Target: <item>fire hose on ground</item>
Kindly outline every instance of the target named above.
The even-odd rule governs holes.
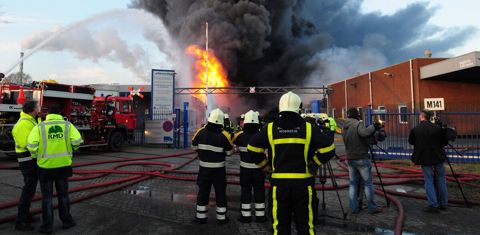
[[[71,201],[72,204],[105,194],[119,190],[129,186],[154,177],[159,177],[171,180],[188,181],[196,181],[196,176],[199,172],[181,170],[179,169],[195,161],[196,157],[189,158],[187,161],[177,166],[170,163],[166,163],[152,160],[180,157],[193,154],[195,152],[186,152],[177,154],[161,156],[153,156],[138,158],[131,158],[115,160],[105,160],[74,164],[74,173],[81,176],[70,177],[69,181],[85,181],[105,177],[111,174],[128,176],[99,183],[89,184],[70,188],[68,192],[73,193],[88,190],[106,188],[80,197],[74,197]],[[423,181],[421,170],[397,166],[392,164],[405,164],[401,161],[392,160],[387,163],[379,163],[377,167],[398,171],[409,172],[400,174],[381,174],[382,178],[391,179],[397,179],[383,182],[383,185],[397,185]],[[405,214],[404,209],[401,203],[395,196],[406,197],[425,200],[425,195],[398,192],[393,190],[385,189],[386,195],[386,199],[393,203],[397,208],[398,214],[395,224],[395,234],[401,234]],[[462,184],[474,187],[480,187],[480,184],[472,183],[467,181],[480,180],[480,174],[466,173],[457,173],[456,175]],[[165,168],[146,171],[131,171],[119,169],[130,166],[159,166]],[[348,179],[348,168],[345,162],[345,158],[341,157],[337,164],[344,173],[337,173],[333,176],[340,178],[345,177]],[[92,170],[83,170],[78,168],[89,166],[108,164],[114,163],[120,163],[110,169]],[[18,205],[18,200],[14,200],[0,203],[0,210],[10,208]],[[345,189],[349,187],[348,183],[332,186],[326,186],[322,188],[325,190],[330,190]],[[0,223],[8,222],[15,220],[16,214],[0,218]],[[230,178],[226,180],[228,184],[239,185],[241,181]],[[240,172],[236,171],[228,171],[227,175],[238,178]],[[464,204],[464,200],[454,199],[449,199],[449,203],[460,204]],[[31,210],[31,214],[37,214],[41,212],[41,208],[35,208]],[[468,200],[469,204],[474,205],[480,205],[479,201]],[[383,196],[384,192],[379,189],[375,189],[375,193]],[[447,174],[447,180],[451,182],[454,180],[451,174]],[[0,169],[10,169],[15,168],[12,166],[0,166]],[[32,201],[41,200],[42,196],[36,195]],[[265,183],[265,188],[270,188],[270,183]],[[321,190],[320,185],[316,185],[314,189]],[[380,182],[375,181],[374,184],[379,186]],[[371,175],[377,176],[377,172]],[[183,175],[192,175],[190,176],[181,176]],[[58,204],[53,206],[57,208]]]

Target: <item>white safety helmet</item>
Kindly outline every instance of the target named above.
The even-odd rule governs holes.
[[[224,122],[224,114],[221,110],[217,108],[217,109],[212,110],[209,115],[208,120],[209,123],[221,125],[223,126]]]
[[[229,119],[229,115],[225,113],[224,115],[224,119]]]
[[[250,123],[255,124],[259,124],[259,113],[255,111],[251,110],[245,114],[244,124],[248,124]]]
[[[292,92],[289,92],[281,96],[279,103],[279,112],[286,112],[284,111],[299,113],[299,110],[300,112],[302,102],[300,97],[296,94]]]
[[[240,118],[243,119],[245,119],[245,114],[241,114]]]

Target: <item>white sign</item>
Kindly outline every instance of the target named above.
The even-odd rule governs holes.
[[[152,96],[151,105],[151,113],[162,111],[163,112],[168,111],[173,112],[174,98],[175,71],[171,70],[162,70],[152,69],[152,75],[151,98]]]
[[[444,98],[425,98],[424,101],[424,107],[426,110],[437,111],[441,111],[445,110],[445,105]]]

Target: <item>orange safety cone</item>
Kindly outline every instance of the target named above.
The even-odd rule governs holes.
[[[26,101],[26,99],[23,87],[20,87],[18,99],[17,97],[17,104],[24,104]]]

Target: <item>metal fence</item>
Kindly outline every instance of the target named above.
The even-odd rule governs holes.
[[[480,112],[443,112],[437,114],[442,123],[455,128],[458,135],[456,141],[450,143],[454,149],[448,146],[445,149],[452,162],[480,162]],[[380,142],[378,146],[374,146],[374,151],[375,155],[382,158],[395,159],[410,159],[414,147],[408,143],[408,137],[411,129],[418,125],[419,121],[419,113],[379,113],[371,112],[368,120],[382,120],[385,125],[385,130],[388,137],[384,142]],[[388,154],[382,151],[380,148],[386,150]]]
[[[143,129],[138,129],[134,130],[133,135],[133,137],[130,142],[131,145],[143,145],[145,141],[144,129],[142,128]]]
[[[164,110],[155,110],[147,116],[149,120],[166,120],[171,118],[172,116],[172,110],[168,110],[166,109]]]

